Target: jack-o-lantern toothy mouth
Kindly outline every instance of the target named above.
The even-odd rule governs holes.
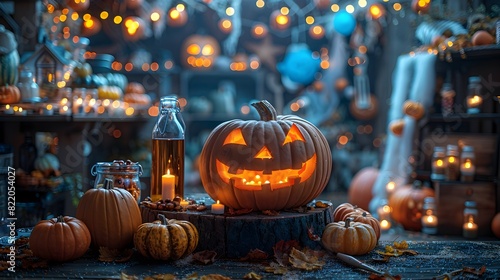
[[[284,169],[271,171],[271,174],[266,174],[262,171],[255,170],[239,169],[234,173],[229,172],[230,167],[217,160],[216,161],[217,172],[223,181],[229,185],[230,181],[232,186],[243,190],[262,190],[263,186],[267,186],[272,190],[294,186],[292,185],[306,181],[314,173],[316,166],[316,153],[310,159],[303,163],[301,169]]]

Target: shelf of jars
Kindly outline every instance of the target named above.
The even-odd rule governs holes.
[[[156,106],[129,104],[125,102],[117,100],[95,100],[91,103],[71,103],[64,99],[58,102],[20,103],[0,105],[0,121],[7,121],[38,122],[90,122],[107,121],[120,122],[145,121],[156,115],[157,110]]]

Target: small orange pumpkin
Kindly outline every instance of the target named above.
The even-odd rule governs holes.
[[[422,103],[414,101],[408,100],[404,102],[403,107],[403,111],[405,114],[410,116],[417,120],[421,119],[424,115],[425,113],[425,109]]]
[[[65,216],[59,216],[59,217],[47,220],[42,220],[35,225],[29,239],[30,248],[33,253],[33,255],[50,261],[62,262],[77,259],[86,253],[91,243],[91,235],[86,225],[81,221],[73,217]]]
[[[398,119],[391,121],[389,124],[389,128],[392,133],[397,136],[401,136],[404,130],[405,124],[405,123],[404,119]]]
[[[5,86],[0,86],[0,104],[8,104],[17,103],[21,100],[21,96],[19,88],[13,85],[3,85]]]
[[[76,210],[76,217],[84,222],[87,226],[90,232],[92,239],[92,245],[99,247],[105,247],[111,249],[124,249],[133,247],[133,236],[142,221],[141,213],[136,200],[129,191],[119,188],[113,188],[113,180],[107,178],[103,187],[91,189],[87,190],[80,200]]]
[[[427,197],[434,197],[435,194],[433,189],[423,186],[421,182],[417,180],[411,184],[405,185],[397,188],[389,198],[389,205],[392,209],[391,215],[393,219],[402,225],[405,229],[409,230],[420,231],[422,227],[421,223],[423,200]]]
[[[334,222],[344,221],[347,216],[354,213],[357,214],[362,214],[363,212],[367,212],[367,211],[355,205],[353,205],[349,203],[343,203],[338,206],[337,206],[332,215],[333,217]]]
[[[500,238],[500,212],[494,216],[494,217],[491,223],[491,229],[494,235],[498,238]]]
[[[348,218],[344,221],[331,223],[327,224],[323,232],[321,240],[325,248],[333,252],[351,255],[361,255],[369,253],[370,251],[374,249],[377,243],[377,238],[374,229],[369,225],[363,223],[353,222],[352,218]]]
[[[365,211],[360,214],[356,212],[353,212],[346,215],[346,218],[352,218],[354,222],[358,222],[363,223],[369,225],[374,229],[377,239],[377,241],[380,237],[381,233],[380,224],[379,220],[375,218],[368,212]]]

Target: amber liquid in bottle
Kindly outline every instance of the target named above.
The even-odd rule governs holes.
[[[184,198],[184,155],[185,143],[184,139],[175,139],[171,140],[167,139],[152,139],[152,159],[151,182],[151,200],[155,202],[162,199],[162,176],[168,172],[172,175],[176,175],[175,184],[175,195]]]

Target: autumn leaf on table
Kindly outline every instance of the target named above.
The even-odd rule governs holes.
[[[285,267],[280,265],[280,264],[273,262],[268,266],[264,268],[265,272],[272,273],[276,275],[283,275],[287,273],[288,271],[289,270]]]
[[[260,280],[264,278],[260,275],[252,271],[252,272],[249,273],[244,276],[243,279],[251,279]]]
[[[294,248],[292,248],[292,250],[290,254],[289,261],[292,265],[295,269],[296,268],[309,271],[322,269],[322,268],[325,264],[325,262],[318,259],[318,257],[311,253],[310,252],[307,254],[301,251]]]
[[[192,258],[194,262],[200,263],[205,265],[214,263],[217,253],[215,251],[205,250],[193,254]]]
[[[274,255],[278,264],[282,265],[283,266],[287,266],[289,263],[289,256],[293,248],[300,248],[300,245],[298,241],[294,240],[289,240],[291,241],[280,241],[273,247]]]
[[[403,240],[404,241],[398,242],[393,242],[393,245],[387,245],[385,246],[385,250],[384,252],[380,251],[377,251],[378,254],[387,257],[396,257],[404,255],[415,255],[419,254],[416,251],[407,249],[409,246],[407,242]]]
[[[201,280],[231,280],[231,278],[218,274],[207,274],[209,275],[204,275],[199,278]]]
[[[315,207],[318,208],[326,208],[330,206],[330,204],[328,203],[326,203],[322,201],[316,201],[315,203]]]
[[[253,249],[244,257],[239,260],[242,261],[256,262],[260,261],[265,260],[269,258],[268,254],[263,251],[259,249]]]
[[[318,235],[314,233],[314,229],[313,227],[309,227],[307,231],[309,239],[313,241],[321,241],[321,237]]]

